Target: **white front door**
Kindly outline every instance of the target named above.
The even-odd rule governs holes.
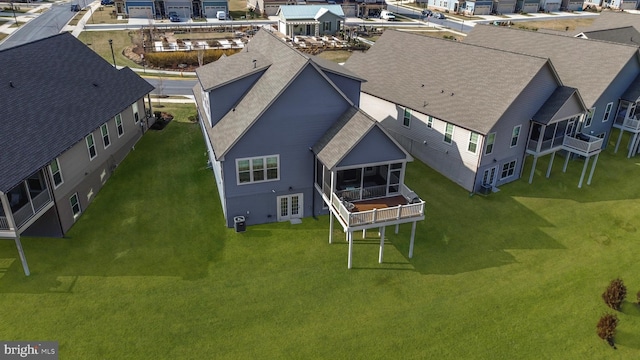
[[[302,218],[303,212],[303,193],[298,194],[279,196],[277,198],[277,210],[278,212],[277,221],[286,221],[291,219]]]

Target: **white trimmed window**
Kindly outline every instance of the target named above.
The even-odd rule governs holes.
[[[585,117],[584,123],[584,127],[588,127],[591,125],[592,121],[595,111],[595,107],[589,109]]]
[[[449,123],[446,124],[446,125],[444,137],[443,141],[446,143],[451,144],[454,130],[454,125]]]
[[[105,149],[109,147],[110,143],[109,133],[107,124],[106,123],[101,126],[101,134],[103,142],[104,147]]]
[[[607,122],[609,119],[613,105],[613,102],[607,103],[603,118],[602,122]]]
[[[138,103],[136,102],[132,104],[132,108],[134,117],[134,120],[135,124],[138,124],[139,120],[139,118]]]
[[[487,155],[492,154],[495,141],[496,133],[490,133],[487,137],[487,139],[485,149],[485,155]]]
[[[93,134],[89,134],[85,139],[91,161],[92,160],[97,156],[97,151],[95,145]]]
[[[514,175],[515,171],[516,164],[516,160],[514,160],[510,162],[503,165],[501,175],[501,179],[505,179],[506,178]]]
[[[54,187],[55,188],[59,187],[64,181],[61,173],[61,169],[59,163],[58,158],[56,158],[50,163],[49,167],[52,179],[53,179]]]
[[[74,219],[75,220],[80,216],[81,212],[81,207],[79,201],[79,199],[77,193],[74,193],[70,198],[70,204]]]
[[[471,132],[470,134],[468,147],[468,151],[475,154],[477,152],[477,148],[478,144],[479,134],[474,132]]]
[[[512,136],[510,146],[513,147],[517,146],[518,142],[519,135],[521,127],[521,125],[518,125],[514,127],[512,131]]]
[[[411,115],[411,110],[406,108],[404,109],[403,120],[403,126],[407,127],[408,128],[410,127]]]
[[[243,184],[279,180],[279,155],[269,155],[271,156],[238,159],[236,160],[237,176],[237,180],[238,184]]]
[[[324,22],[323,23],[323,31],[328,32],[326,31],[331,31],[331,21],[326,21]]]
[[[116,127],[117,129],[118,137],[120,137],[124,134],[124,130],[122,120],[121,114],[117,114],[119,115],[116,115],[115,120]]]
[[[431,116],[429,116],[427,120],[427,126],[428,128],[432,128],[433,126],[433,117]]]

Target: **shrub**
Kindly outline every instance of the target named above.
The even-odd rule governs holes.
[[[608,287],[602,295],[604,302],[611,308],[615,310],[619,310],[622,303],[626,296],[627,289],[623,282],[620,278],[615,278],[617,279],[612,280]]]
[[[611,346],[615,349],[615,347],[613,339],[615,335],[617,324],[618,326],[618,319],[616,315],[612,314],[604,314],[600,319],[597,325],[597,333],[599,337],[607,342]]]
[[[159,52],[147,53],[145,56],[147,63],[154,67],[163,68],[174,68],[178,67],[178,64],[186,64],[189,66],[193,66],[197,67],[199,65],[197,53],[196,51],[173,51],[171,52]],[[207,49],[204,54],[203,63],[206,64],[217,60],[224,54],[228,56],[240,51],[239,49]]]

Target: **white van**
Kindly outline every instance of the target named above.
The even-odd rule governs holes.
[[[382,10],[380,16],[381,19],[392,21],[395,20],[395,15],[391,12],[386,10]]]
[[[226,20],[226,15],[225,11],[217,11],[216,16],[217,19],[220,20]]]

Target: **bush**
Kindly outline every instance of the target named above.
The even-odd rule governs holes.
[[[620,278],[615,278],[617,279],[613,279],[608,287],[602,295],[604,302],[611,308],[615,310],[620,310],[620,307],[626,296],[627,289],[623,282]]]
[[[617,324],[618,326],[618,319],[616,315],[612,314],[604,314],[600,319],[597,325],[597,333],[599,337],[607,342],[611,346],[615,349],[615,347],[613,339],[615,335]]]
[[[145,58],[148,64],[154,67],[163,68],[177,68],[179,64],[185,64],[196,67],[199,66],[198,60],[197,51],[174,51],[170,52],[155,52],[146,54]],[[204,55],[203,64],[206,64],[218,60],[223,54],[229,56],[241,50],[238,49],[206,49]]]

